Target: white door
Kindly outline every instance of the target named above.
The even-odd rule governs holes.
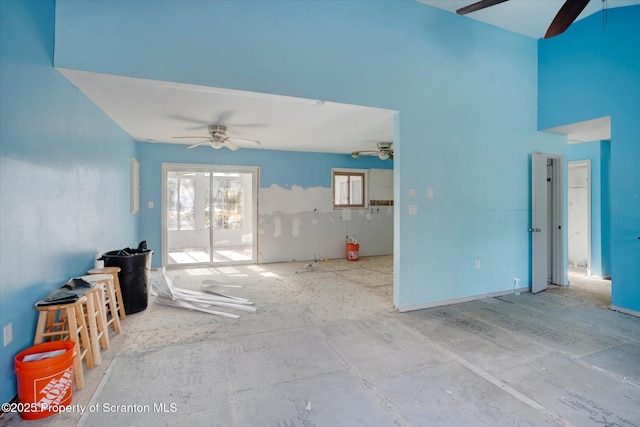
[[[532,247],[531,251],[532,255],[532,281],[531,292],[536,293],[546,289],[548,282],[549,261],[548,220],[547,170],[547,156],[540,153],[532,153],[531,176],[531,204],[532,208],[531,223],[530,227]]]
[[[566,272],[567,268],[565,244],[566,239],[565,232],[566,225],[565,216],[565,161],[564,156],[560,155],[540,153],[533,153],[531,167],[531,204],[532,208],[530,233],[531,231],[532,277],[531,292],[535,293],[545,290],[549,283],[560,285],[566,284]]]

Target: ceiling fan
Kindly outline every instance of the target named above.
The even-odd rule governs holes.
[[[374,155],[378,156],[381,160],[385,160],[389,159],[393,160],[393,142],[379,142],[377,145],[377,150],[373,150],[355,151],[351,153],[352,158],[357,158],[363,155],[371,156]]]
[[[227,127],[222,125],[208,125],[209,136],[177,136],[172,138],[177,139],[184,139],[205,138],[205,140],[197,143],[186,148],[191,149],[203,145],[208,145],[216,149],[226,147],[233,151],[237,151],[240,147],[233,142],[245,143],[246,142],[260,145],[260,141],[254,140],[227,136]]]
[[[566,0],[565,2],[551,23],[544,37],[546,39],[550,38],[563,33],[573,23],[591,0]],[[483,9],[508,1],[509,0],[481,0],[477,2],[456,10],[456,14],[463,15]]]

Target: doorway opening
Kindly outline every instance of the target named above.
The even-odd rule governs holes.
[[[581,224],[572,223],[575,219],[576,212],[571,204],[575,202],[578,195],[570,192],[579,192],[583,198],[579,203],[584,204],[584,183],[577,185],[571,171],[572,162],[567,164],[567,232],[568,251],[565,262],[568,273],[568,283],[573,290],[584,284],[588,288],[595,284],[602,287],[611,288],[611,264],[609,228],[610,224],[610,206],[608,182],[609,166],[609,146],[611,138],[611,116],[606,116],[545,129],[546,132],[566,135],[568,144],[567,157],[573,161],[589,163],[588,187],[588,213],[581,213]],[[576,226],[581,228],[581,239],[576,240]],[[586,171],[583,169],[577,172],[584,178]],[[559,293],[570,289],[565,289],[555,288]],[[584,212],[585,206],[578,208],[580,212]],[[588,236],[588,247],[583,243]],[[589,227],[586,235],[584,227]],[[610,291],[606,297],[610,300]],[[584,254],[587,250],[586,261]]]
[[[568,268],[569,288],[565,292],[567,296],[602,307],[611,307],[611,283],[610,276],[602,274],[603,266],[608,262],[601,246],[607,246],[602,240],[603,216],[596,211],[601,206],[603,189],[606,185],[607,180],[600,176],[591,179],[593,170],[590,159],[572,161],[568,163],[567,183],[568,227]],[[603,169],[596,164],[595,171]],[[595,203],[596,213],[591,215]]]
[[[163,219],[163,265],[167,267],[207,266],[237,264],[255,264],[257,257],[257,203],[258,167],[234,167],[201,165],[163,164]]]

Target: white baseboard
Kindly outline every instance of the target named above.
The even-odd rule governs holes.
[[[624,308],[612,305],[610,307],[611,311],[612,310],[637,317],[640,317],[640,311],[637,311]]]
[[[513,288],[508,290],[465,297],[444,300],[421,304],[413,305],[396,306],[399,312],[406,312],[430,308],[455,304],[496,297],[515,294]],[[530,292],[530,287],[521,287],[519,289],[520,293]]]

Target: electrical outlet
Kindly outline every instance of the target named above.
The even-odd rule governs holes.
[[[4,344],[3,344],[5,347],[9,345],[12,341],[12,325],[13,324],[9,323],[4,326],[3,333],[3,338]]]
[[[481,267],[481,263],[480,259],[476,259],[475,262],[475,269],[480,269]]]

